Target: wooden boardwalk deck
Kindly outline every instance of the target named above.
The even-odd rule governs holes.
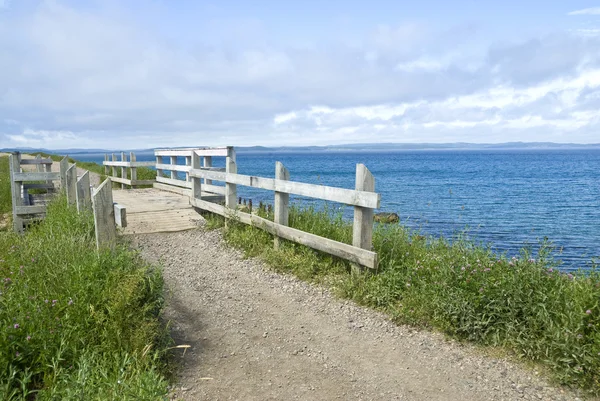
[[[127,211],[127,227],[123,230],[123,234],[144,234],[149,233],[182,231],[197,228],[202,218],[189,203],[189,197],[175,193],[163,191],[153,188],[143,189],[113,190],[113,201],[125,206]]]

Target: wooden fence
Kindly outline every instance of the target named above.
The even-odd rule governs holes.
[[[110,177],[111,181],[114,182],[121,183],[121,187],[124,188],[127,186],[134,187],[144,185],[151,185],[156,181],[152,180],[137,180],[137,167],[143,167],[154,166],[155,162],[140,162],[136,161],[136,156],[134,152],[129,152],[129,161],[125,152],[121,152],[121,161],[117,160],[117,154],[113,153],[111,161],[109,155],[105,153],[105,159],[103,163],[105,167],[105,174]]]
[[[213,167],[213,157],[229,157],[235,159],[235,150],[231,147],[223,147],[221,148],[165,149],[159,149],[155,150],[157,177],[154,187],[160,189],[179,193],[190,197],[192,185],[189,173],[192,168],[191,164],[193,157],[202,158],[202,165],[198,168],[208,171],[225,172],[225,168],[219,168]],[[222,186],[213,185],[212,180],[206,179],[202,188],[204,198],[215,201],[222,200],[225,194],[226,188]],[[185,179],[181,179],[178,174],[182,172],[185,173]],[[179,164],[180,158],[184,160],[184,164]]]
[[[191,169],[185,170],[191,179],[191,189],[190,202],[194,206],[262,229],[276,236],[274,246],[278,247],[281,238],[305,245],[314,249],[328,253],[350,261],[355,264],[371,268],[377,268],[377,254],[372,251],[373,211],[380,206],[380,195],[374,192],[375,186],[374,177],[363,164],[358,164],[356,171],[356,185],[354,190],[289,181],[289,172],[282,163],[277,162],[275,167],[276,175],[275,179],[238,174],[234,149],[227,155],[225,172],[214,171],[201,166],[199,154],[194,151],[191,155]],[[290,194],[336,202],[354,206],[353,237],[352,245],[343,243],[292,228],[288,226]],[[246,186],[274,191],[274,222],[253,214],[243,212],[237,209],[236,185]],[[203,199],[203,185],[212,185],[212,181],[225,182],[225,205],[216,204]],[[208,183],[203,184],[202,180]]]

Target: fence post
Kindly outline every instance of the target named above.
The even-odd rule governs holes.
[[[131,187],[133,190],[135,183],[135,182],[137,179],[137,167],[132,166],[130,170],[131,172],[131,179],[132,183]],[[136,157],[134,152],[130,152],[130,161],[131,163],[135,163],[136,161]]]
[[[353,235],[353,246],[368,250],[372,249],[373,215],[373,209],[356,206],[354,206]],[[357,164],[356,173],[356,184],[355,189],[360,191],[375,192],[375,181],[373,176],[364,164]],[[359,266],[355,265],[356,269]]]
[[[191,166],[191,160],[192,156],[185,156],[185,165],[187,166]],[[186,179],[185,177],[186,182],[190,182],[189,170],[185,172],[186,177]],[[192,149],[191,153],[193,154],[194,152]]]
[[[177,163],[177,156],[171,156],[170,159],[170,164],[172,165],[176,165]],[[177,171],[173,170],[171,170],[171,174],[170,178],[173,179],[177,179]]]
[[[69,168],[68,156],[65,156],[60,162],[60,179],[61,191],[66,194],[67,182],[67,177],[66,173]]]
[[[162,156],[158,156],[157,154],[156,159],[156,165],[161,164],[162,164],[163,161]],[[162,177],[163,175],[163,170],[157,167],[156,169],[157,177]]]
[[[113,166],[112,167],[112,175],[113,177],[117,177],[117,167]],[[117,157],[116,154],[113,153],[112,156],[112,161],[115,162],[117,161]]]
[[[127,179],[127,168],[125,167],[121,167],[121,178],[123,179]],[[126,152],[121,152],[121,160],[122,162],[126,162],[127,160],[125,153]],[[121,183],[121,188],[124,189],[125,189],[126,185],[127,184]]]
[[[274,212],[274,222],[283,225],[288,226],[289,222],[289,194],[275,191]],[[289,171],[281,162],[277,161],[275,171],[275,179],[280,180],[289,180],[290,176]],[[280,238],[276,235],[274,238],[274,248],[279,250],[280,244]]]
[[[78,213],[85,209],[89,209],[91,205],[91,197],[90,184],[89,171],[85,171],[85,172],[77,181],[77,189],[76,193],[77,201],[77,207]]]
[[[205,168],[209,168],[212,167],[212,156],[204,156],[203,159],[203,164]],[[212,185],[212,180],[208,179],[204,179],[204,184],[207,185]]]
[[[111,180],[108,178],[93,192],[92,199],[97,249],[99,250],[104,247],[108,247],[113,250],[116,237],[116,231]]]
[[[235,209],[237,205],[237,187],[235,184],[231,184],[227,182],[225,192],[225,206],[231,209]],[[237,174],[236,155],[235,150],[231,147],[226,148],[228,151],[226,161],[226,173]]]
[[[13,152],[13,153],[9,155],[9,165],[11,188],[12,201],[13,221],[13,230],[18,233],[23,233],[24,228],[23,225],[23,219],[17,213],[17,207],[23,205],[21,194],[22,190],[22,182],[18,182],[14,180],[14,174],[20,172],[20,164],[19,157],[17,152]]]
[[[105,175],[108,176],[110,175],[110,170],[109,166],[105,165],[104,167]],[[104,161],[107,162],[109,161],[109,156],[110,155],[106,154],[104,156]]]
[[[75,164],[73,164],[67,169],[66,174],[66,188],[67,202],[72,205],[75,205],[77,201],[76,197],[77,189],[77,168]]]
[[[201,200],[201,179],[196,177],[191,177],[191,195],[192,199],[196,199]],[[194,151],[192,151],[191,160],[191,169],[200,169],[200,156]],[[194,204],[193,200],[191,203]]]
[[[37,164],[36,167],[36,171],[39,172],[43,172],[43,168],[42,164]],[[41,155],[39,154],[37,154],[35,158],[38,163],[41,159]]]

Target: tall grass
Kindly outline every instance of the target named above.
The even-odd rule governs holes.
[[[532,259],[530,250],[524,249],[519,257],[498,256],[486,248],[458,238],[451,242],[441,238],[426,238],[398,224],[378,225],[374,233],[374,250],[378,253],[380,262],[378,271],[353,274],[348,264],[340,259],[286,241],[279,251],[273,249],[271,235],[250,226],[232,223],[224,231],[224,238],[233,245],[243,248],[247,256],[261,256],[277,270],[291,272],[302,278],[328,284],[341,296],[388,313],[396,322],[435,328],[455,338],[487,346],[500,347],[525,359],[545,366],[553,378],[561,383],[585,388],[600,395],[600,274],[595,270],[570,274],[560,273],[551,259],[549,243],[541,243],[538,259]],[[343,220],[340,215],[325,210],[291,208],[290,226],[346,243],[351,243],[351,225]],[[222,218],[211,216],[209,226],[222,227]]]
[[[2,156],[0,159],[0,215],[11,212],[12,208],[11,197],[11,186],[9,172],[9,160],[8,156]]]
[[[93,219],[90,214],[76,214],[62,196],[50,205],[45,220],[22,236],[11,233],[0,233],[0,393],[8,400],[56,400],[147,400],[164,399],[167,392],[164,358],[169,336],[157,319],[163,304],[163,283],[160,269],[143,262],[138,255],[124,246],[118,246],[114,252],[105,251],[97,254],[95,250]]]

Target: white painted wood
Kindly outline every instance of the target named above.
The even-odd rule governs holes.
[[[121,167],[121,178],[125,179],[129,178],[127,176],[127,168],[125,167]],[[121,152],[121,162],[127,163],[127,159],[125,153],[126,152]],[[125,183],[121,183],[121,187],[123,190],[126,186],[126,184]]]
[[[68,170],[69,166],[68,158],[66,155],[60,162],[59,168],[60,174],[60,181],[61,191],[64,193],[66,190],[67,181],[66,180],[66,171]]]
[[[163,159],[162,156],[156,155],[156,153],[155,152],[156,159],[156,163],[157,179],[160,177],[162,177],[163,173],[162,169],[159,168],[158,165],[162,164]]]
[[[14,173],[13,179],[21,182],[42,181],[53,180],[57,180],[61,178],[60,173],[54,172],[23,172],[19,173]]]
[[[188,180],[191,185],[191,190],[190,199],[202,199],[202,188],[201,179],[197,178],[191,178],[192,181]],[[190,169],[193,168],[197,169],[200,168],[200,157],[196,154],[192,152],[191,159],[191,164]],[[188,175],[189,178],[189,172]]]
[[[104,160],[103,164],[105,167],[104,166],[105,175],[109,175],[109,158],[108,154],[105,154],[104,156]]]
[[[204,156],[203,159],[203,167],[206,169],[211,169],[212,167],[212,156]],[[213,185],[212,180],[204,179],[204,184],[207,185]],[[188,172],[188,177],[189,175],[189,170]]]
[[[228,147],[223,147],[221,148],[196,148],[174,149],[155,149],[155,156],[189,156],[193,152],[202,157],[205,156],[219,156],[226,157],[228,154]]]
[[[124,179],[117,177],[110,177],[111,181],[132,186],[147,185],[151,185],[155,183],[155,180],[139,180],[133,181],[128,179]]]
[[[237,203],[237,189],[236,184],[226,183],[225,190],[225,206],[231,209],[236,209]],[[226,159],[226,164],[227,174],[233,174],[237,173],[237,166],[235,160],[235,152],[233,156],[229,155]]]
[[[170,159],[171,168],[169,169],[171,172],[171,179],[177,179],[177,172],[176,168],[181,166],[177,166],[177,156],[171,156]]]
[[[133,162],[129,161],[125,162],[121,161],[107,161],[103,162],[104,167],[105,166],[124,167],[143,167],[141,166],[149,167],[153,167],[157,164],[156,163],[151,161],[137,161]]]
[[[204,157],[205,156],[225,157],[228,156],[228,147],[224,147],[222,148],[214,148],[198,149],[194,149],[193,151],[200,156]]]
[[[21,206],[17,206],[15,209],[17,215],[23,215],[34,214],[45,213],[46,211],[46,206],[44,205],[25,205]]]
[[[130,159],[131,175],[130,180],[131,178],[132,184],[129,184],[133,186],[133,181],[134,183],[137,179],[137,166],[136,168],[134,164],[136,161],[136,156],[134,152],[130,152]]]
[[[289,194],[275,191],[274,210],[274,222],[287,227],[289,223]],[[278,180],[290,180],[290,175],[289,171],[281,162],[277,161],[275,171],[275,178]],[[277,236],[274,237],[274,245],[275,249],[279,249],[280,245],[280,238]]]
[[[343,243],[308,233],[289,227],[278,224],[262,218],[256,215],[231,210],[224,206],[202,200],[193,199],[193,205],[201,209],[215,213],[230,219],[238,220],[243,223],[252,225],[279,237],[298,243],[323,252],[330,254],[369,268],[376,268],[377,264],[377,253],[359,248]]]
[[[85,172],[77,181],[77,190],[76,194],[77,198],[77,206],[78,212],[91,208],[91,201],[90,178],[89,171],[85,171]]]
[[[22,159],[20,162],[21,165],[40,165],[51,164],[53,163],[52,159],[43,159],[42,160],[41,155],[37,155],[35,159]]]
[[[115,216],[114,212],[112,192],[112,184],[110,178],[107,178],[97,189],[93,191],[92,198],[96,240],[97,248],[99,249],[106,247],[113,249],[116,238]]]
[[[17,212],[17,209],[23,205],[21,195],[22,187],[22,183],[15,180],[14,175],[20,172],[20,166],[18,154],[14,153],[9,155],[9,173],[11,185],[11,197],[13,216],[13,230],[18,233],[23,233],[24,228],[23,224],[23,220]]]
[[[354,206],[353,236],[353,246],[364,249],[371,251],[372,247],[373,217],[373,209],[358,206]],[[364,164],[357,164],[356,173],[356,190],[362,191],[375,192],[375,181],[373,176]]]
[[[127,227],[127,218],[126,207],[115,202],[113,206],[114,208],[115,222],[116,226],[123,228]]]
[[[161,177],[157,176],[157,177],[156,181],[160,183],[187,188],[191,188],[191,182],[189,182],[182,180],[169,178]]]
[[[113,177],[117,177],[117,170],[116,166],[117,158],[116,154],[113,153],[112,156],[112,162],[114,163],[111,163],[112,167],[112,172],[111,176]]]
[[[72,205],[76,205],[77,201],[77,169],[75,163],[67,169],[66,176],[66,188],[67,202]]]
[[[173,149],[169,150],[170,149],[159,149],[155,150],[155,156],[167,157],[178,156],[188,156],[191,154],[192,150],[191,148],[187,149],[176,149],[178,150]]]
[[[224,173],[192,169],[190,172],[190,177],[209,178],[218,181],[223,181],[234,184],[252,187],[315,198],[342,203],[349,205],[371,208],[379,208],[380,204],[380,194],[372,192],[361,191],[296,182],[240,174]]]
[[[168,164],[156,164],[156,168],[158,169],[171,171],[172,173],[180,171],[181,172],[188,172],[191,168],[191,166],[178,165]]]

